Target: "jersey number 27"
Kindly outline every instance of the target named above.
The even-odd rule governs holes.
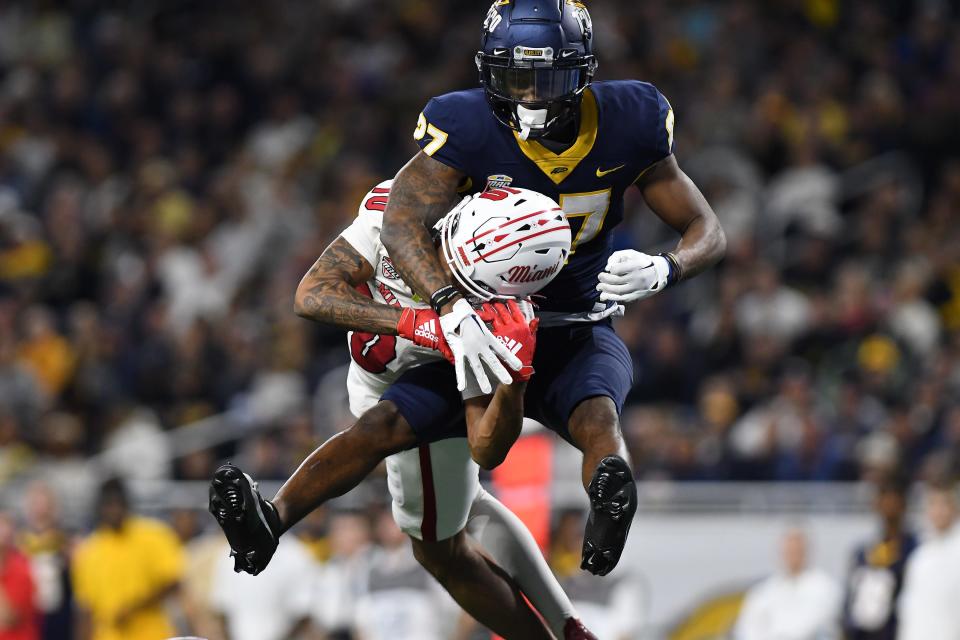
[[[589,242],[595,238],[601,230],[611,202],[612,189],[609,188],[591,192],[568,194],[561,194],[559,204],[572,226],[577,219],[583,220],[573,239],[571,253],[573,253],[579,245]]]

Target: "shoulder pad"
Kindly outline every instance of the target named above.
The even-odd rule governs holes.
[[[603,108],[613,109],[614,117],[623,122],[631,121],[637,123],[631,128],[639,153],[649,158],[651,163],[661,160],[674,152],[674,114],[668,99],[652,84],[647,82],[632,80],[599,83],[603,97]]]
[[[477,143],[483,139],[483,127],[487,126],[491,118],[488,105],[481,89],[475,89],[445,94],[434,98],[429,101],[420,115],[414,133],[414,140],[426,154],[464,173],[469,173],[471,164],[471,150],[477,149]]]

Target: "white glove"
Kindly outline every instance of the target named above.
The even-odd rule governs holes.
[[[508,350],[506,346],[492,334],[467,301],[461,298],[455,302],[450,312],[440,316],[440,326],[454,357],[458,390],[463,391],[467,383],[464,361],[468,362],[481,390],[485,394],[491,393],[492,387],[484,368],[484,364],[499,382],[506,385],[512,384],[512,377],[500,361],[501,360],[517,372],[523,367],[520,359]]]
[[[658,255],[653,256],[633,250],[622,250],[613,253],[608,260],[605,271],[598,275],[599,284],[595,288],[600,291],[600,301],[631,302],[647,298],[663,290],[667,285],[671,267],[667,259]]]

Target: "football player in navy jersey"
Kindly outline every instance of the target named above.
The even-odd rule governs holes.
[[[892,472],[881,478],[876,488],[874,510],[879,519],[878,536],[868,542],[857,546],[854,552],[852,565],[847,581],[843,610],[843,630],[846,640],[895,640],[898,633],[898,604],[902,590],[908,562],[918,544],[917,536],[910,530],[907,520],[910,478],[901,472]]]
[[[489,374],[503,384],[511,382],[505,365],[516,369],[520,364],[483,330],[475,311],[450,280],[437,258],[430,230],[464,191],[521,187],[544,193],[560,204],[574,229],[573,253],[557,278],[542,291],[536,370],[525,395],[526,414],[555,430],[584,453],[582,478],[591,502],[581,567],[601,576],[611,571],[619,560],[637,504],[636,490],[619,427],[619,414],[632,381],[632,363],[628,350],[612,329],[610,318],[623,312],[623,303],[644,299],[708,268],[724,255],[725,237],[713,211],[692,181],[681,171],[674,156],[674,115],[668,100],[651,84],[638,81],[591,82],[597,67],[590,16],[584,5],[576,0],[496,0],[483,23],[482,48],[476,55],[481,88],[450,93],[431,99],[419,117],[413,136],[422,149],[397,173],[383,220],[382,240],[404,280],[439,313],[442,330],[456,358],[466,363],[454,383],[445,363],[411,369],[383,395],[398,406],[403,418],[423,434],[449,419],[435,411],[438,404],[448,406],[451,413],[463,410],[457,390],[467,385],[465,370],[473,374],[483,391],[490,392]],[[623,219],[623,194],[635,185],[655,214],[681,235],[675,250],[652,256],[635,250],[612,251],[612,229]],[[477,239],[470,260],[482,259],[483,239]]]

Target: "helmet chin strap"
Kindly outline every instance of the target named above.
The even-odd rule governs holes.
[[[548,109],[544,108],[536,109],[531,109],[518,104],[516,107],[516,116],[518,124],[520,128],[519,137],[526,142],[532,130],[543,132],[548,126],[547,118],[548,114]]]

